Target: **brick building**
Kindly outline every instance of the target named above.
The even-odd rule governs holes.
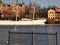
[[[2,4],[0,7],[1,16],[10,15],[19,15],[19,16],[23,14],[24,12],[25,14],[25,4],[24,3],[20,4],[10,3],[12,4]]]

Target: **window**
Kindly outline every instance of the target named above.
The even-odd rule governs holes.
[[[49,14],[49,16],[50,16],[50,15]]]
[[[1,9],[0,12],[1,14]]]
[[[49,12],[52,13],[54,12]]]

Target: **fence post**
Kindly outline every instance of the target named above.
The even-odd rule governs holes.
[[[10,30],[8,33],[8,45],[10,44]]]
[[[56,33],[56,45],[57,45],[57,31]]]
[[[32,45],[33,45],[33,30],[32,32]]]

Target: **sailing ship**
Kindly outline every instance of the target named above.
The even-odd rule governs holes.
[[[30,21],[32,20],[26,21],[22,20],[24,21],[0,21],[0,25],[44,25],[46,21],[46,19],[41,19],[39,20],[34,20]]]

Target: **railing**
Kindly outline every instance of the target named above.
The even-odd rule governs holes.
[[[8,41],[8,45],[57,45],[57,32],[55,33],[44,33],[32,32],[11,32],[9,31]]]

